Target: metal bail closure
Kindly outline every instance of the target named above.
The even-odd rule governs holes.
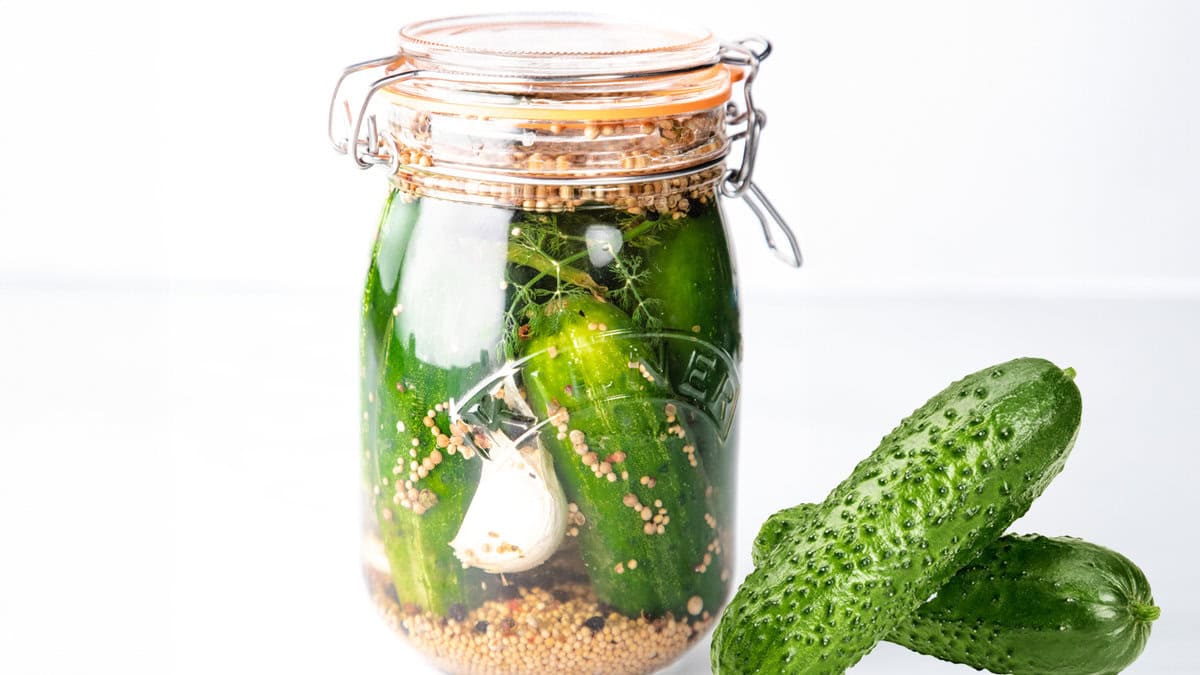
[[[744,109],[731,102],[726,107],[726,122],[730,125],[745,123],[745,128],[729,135],[731,141],[744,140],[744,148],[740,167],[729,171],[720,185],[720,191],[726,197],[743,199],[759,219],[767,245],[778,257],[790,266],[798,268],[802,265],[803,259],[796,237],[783,218],[752,179],[761,132],[766,123],[766,114],[753,104],[752,86],[760,63],[770,55],[773,46],[766,38],[755,37],[722,46],[720,59],[724,63],[744,68],[743,89]],[[787,250],[780,250],[771,229],[781,231],[789,244]]]
[[[330,102],[327,120],[327,134],[335,151],[349,155],[360,169],[366,169],[376,165],[388,165],[396,169],[397,154],[390,136],[379,134],[377,121],[374,115],[366,115],[372,99],[380,89],[397,82],[418,76],[422,71],[410,70],[390,72],[390,66],[398,62],[400,55],[394,54],[347,66],[337,81]],[[355,75],[381,72],[385,73],[371,82],[355,115],[348,99],[341,99],[342,88],[346,80]],[[339,102],[344,106],[347,117],[344,130],[348,133],[340,138],[334,129],[334,122]],[[362,138],[364,119],[366,126],[366,137]]]

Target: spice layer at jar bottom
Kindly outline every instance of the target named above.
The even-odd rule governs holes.
[[[690,622],[669,616],[656,618],[629,618],[600,603],[585,579],[543,587],[506,586],[496,598],[473,610],[456,612],[447,617],[422,611],[414,605],[400,605],[387,576],[368,574],[372,598],[387,624],[423,653],[440,669],[452,673],[489,674],[542,673],[653,673],[674,661],[710,629],[716,617]]]
[[[552,213],[411,197],[395,189],[386,202],[362,303],[364,562],[372,597],[392,626],[440,667],[454,673],[645,673],[671,663],[708,629],[726,600],[730,580],[740,339],[735,278],[719,204],[710,187],[686,185],[642,201],[664,209],[581,203]]]

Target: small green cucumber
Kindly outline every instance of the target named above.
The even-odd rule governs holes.
[[[933,397],[884,438],[877,449],[837,486],[806,522],[797,525],[746,579],[725,611],[714,635],[711,654],[714,674],[727,675],[763,672],[787,674],[839,674],[850,668],[1024,513],[1062,467],[1076,438],[1081,414],[1081,399],[1072,374],[1043,359],[1018,359],[971,374]]]
[[[662,321],[664,329],[701,340],[722,351],[735,361],[740,360],[741,342],[737,288],[730,250],[719,207],[715,204],[666,227],[659,235],[661,242],[647,248],[645,253],[643,290],[646,296],[657,300],[652,312]],[[684,374],[693,351],[684,343],[667,342],[668,371],[675,377]]]
[[[575,533],[594,588],[600,600],[628,616],[673,614],[677,619],[698,618],[714,612],[724,599],[728,571],[709,497],[711,486],[696,454],[682,408],[673,401],[668,383],[658,374],[649,348],[632,330],[630,318],[614,306],[583,296],[573,296],[532,310],[546,312],[551,321],[538,321],[524,347],[523,383],[533,412],[550,420],[540,433],[568,498],[582,516]]]
[[[885,639],[924,654],[996,673],[1016,675],[1103,675],[1120,672],[1132,664],[1144,650],[1153,622],[1159,615],[1146,577],[1132,561],[1115,551],[1075,538],[1033,535],[1005,535],[984,549],[974,562],[960,570],[936,595],[890,632]],[[756,565],[792,530],[811,518],[816,505],[802,505],[773,514],[764,524],[753,546]]]
[[[935,596],[887,639],[918,652],[997,673],[1020,675],[1105,675],[1118,673],[1136,660],[1145,647],[1154,620],[1160,615],[1144,573],[1131,560],[1109,549],[1077,539],[1030,535],[1003,537],[943,586]]]
[[[420,209],[420,203],[404,204],[393,194],[386,205],[367,280],[362,312],[364,480],[390,567],[391,577],[399,600],[442,615],[476,607],[484,598],[483,583],[491,577],[476,569],[464,569],[450,546],[479,480],[481,465],[441,446],[434,430],[450,435],[450,421],[441,404],[476,383],[486,372],[486,364],[458,367],[439,367],[417,357],[416,348],[442,338],[425,330],[425,324],[405,320],[406,315],[398,312],[400,279]],[[449,303],[449,299],[430,292],[422,302]],[[423,422],[432,409],[434,414],[431,428]],[[431,469],[420,466],[429,459]]]
[[[687,216],[669,224],[658,236],[661,242],[645,249],[643,293],[653,300],[651,312],[661,321],[663,332],[671,336],[662,341],[666,373],[675,393],[692,402],[712,420],[698,433],[696,445],[715,484],[720,522],[732,522],[736,493],[738,367],[742,356],[738,293],[732,257],[718,201],[704,205],[695,205]]]

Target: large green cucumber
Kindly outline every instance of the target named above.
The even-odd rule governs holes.
[[[394,191],[386,206],[374,250],[364,296],[362,325],[364,458],[364,475],[399,600],[442,615],[477,606],[483,600],[489,575],[462,566],[449,547],[477,485],[482,465],[444,447],[423,420],[432,409],[437,430],[449,435],[450,422],[441,404],[476,383],[487,371],[486,363],[444,368],[418,357],[416,348],[445,338],[430,332],[433,322],[407,321],[400,305],[400,283],[421,208],[420,203],[403,204]],[[413,461],[419,464],[436,456],[441,461],[408,487]],[[449,298],[428,288],[423,302],[451,304]]]
[[[620,309],[585,296],[576,296],[532,310],[556,313],[542,330],[536,328],[523,348],[528,358],[522,373],[530,407],[554,421],[541,432],[569,500],[577,505],[585,520],[578,532],[582,556],[598,598],[628,616],[672,614],[681,619],[714,612],[724,599],[726,570],[707,493],[711,485],[697,458],[683,414],[668,422],[668,405],[674,406],[669,386],[656,371],[654,358],[641,338],[631,333],[631,321]],[[661,533],[655,522],[666,511]]]
[[[712,664],[715,675],[755,673],[839,674],[850,668],[1024,513],[1062,467],[1078,432],[1082,402],[1072,374],[1043,359],[1018,359],[970,375],[933,397],[884,438],[877,449],[837,486],[806,522],[799,524],[745,581],[722,616],[712,642]]]
[[[1033,535],[1005,535],[985,548],[978,558],[941,587],[934,599],[920,607],[887,635],[887,640],[940,659],[994,672],[1016,675],[1104,675],[1123,671],[1142,653],[1158,611],[1145,575],[1131,560],[1114,551],[1076,538]],[[764,524],[754,544],[755,565],[762,562],[791,528],[802,525],[813,516],[816,505],[802,505],[773,514]]]

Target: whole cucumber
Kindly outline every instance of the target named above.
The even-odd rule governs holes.
[[[1082,405],[1072,372],[1041,359],[1018,359],[974,373],[934,396],[884,438],[877,449],[834,489],[808,520],[793,529],[745,581],[722,616],[711,645],[714,674],[776,673],[840,674],[853,665],[1013,523],[1061,470],[1077,435]]]
[[[727,570],[709,497],[711,486],[697,456],[685,418],[662,375],[656,376],[651,352],[639,336],[632,334],[630,318],[617,308],[587,296],[573,296],[532,310],[549,313],[549,320],[538,320],[524,346],[523,381],[531,408],[551,421],[541,430],[544,446],[551,452],[563,489],[583,517],[577,533],[589,577],[600,600],[628,616],[673,614],[678,619],[696,619],[714,612],[724,599]]]
[[[667,377],[678,396],[695,401],[698,410],[710,417],[710,424],[704,425],[696,440],[698,451],[717,486],[715,496],[720,522],[732,522],[736,498],[737,438],[737,400],[740,386],[738,368],[742,357],[738,292],[731,252],[717,199],[705,205],[694,204],[687,216],[672,222],[657,235],[660,242],[645,249],[645,274],[642,291],[654,301],[652,312],[658,318],[667,337],[662,342]]]
[[[952,577],[931,601],[921,606],[887,635],[886,640],[937,658],[1007,675],[1103,675],[1122,671],[1134,662],[1145,648],[1153,621],[1159,617],[1147,578],[1133,562],[1115,551],[1075,538],[1034,535],[1005,535],[984,549],[977,559]],[[754,544],[754,558],[758,565],[791,528],[811,518],[815,506],[806,504],[779,512],[765,522]]]
[[[399,288],[412,241],[431,234],[416,231],[423,203],[403,203],[394,191],[385,208],[366,284],[362,312],[362,393],[364,445],[364,479],[398,599],[442,615],[474,608],[485,598],[484,583],[496,578],[475,569],[464,569],[450,546],[479,480],[480,461],[469,461],[438,438],[454,434],[443,404],[452,396],[469,388],[487,372],[486,363],[457,366],[438,365],[418,355],[417,351],[445,338],[436,333],[437,322],[407,320],[411,313],[442,304],[453,306],[445,291]],[[421,297],[425,307],[416,304],[412,297]]]

